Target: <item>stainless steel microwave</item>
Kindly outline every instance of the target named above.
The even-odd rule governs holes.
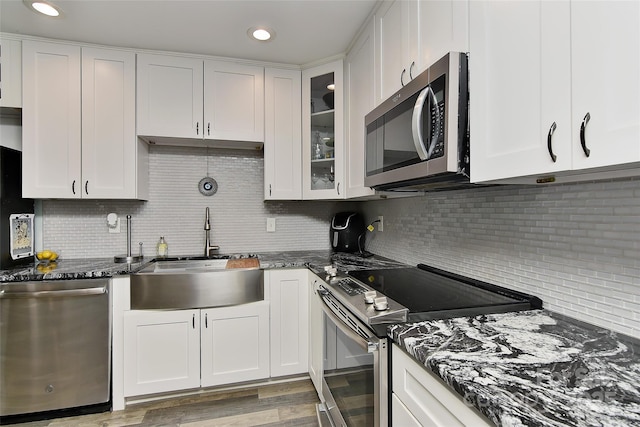
[[[468,59],[465,53],[450,52],[412,80],[371,112],[365,116],[366,138],[365,160],[366,166],[365,185],[380,190],[438,190],[461,187],[469,184],[468,84]]]

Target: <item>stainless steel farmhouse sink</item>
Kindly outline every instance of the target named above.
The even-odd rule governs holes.
[[[131,309],[182,309],[215,307],[228,306],[264,300],[264,288],[263,271],[257,267],[227,269],[227,259],[186,259],[180,260],[157,261],[139,271],[131,275]]]

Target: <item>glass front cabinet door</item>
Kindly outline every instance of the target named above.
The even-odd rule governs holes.
[[[303,199],[335,199],[344,198],[344,186],[343,115],[343,63],[339,60],[303,71],[302,78],[303,110],[303,124],[302,128],[303,138]]]

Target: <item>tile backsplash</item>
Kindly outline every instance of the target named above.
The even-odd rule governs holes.
[[[209,157],[202,148],[152,146],[150,153],[150,201],[43,200],[43,246],[59,251],[64,258],[108,257],[126,252],[126,214],[132,215],[132,251],[137,254],[138,242],[143,242],[144,254],[153,257],[160,235],[169,243],[169,255],[202,254],[204,244],[204,216],[206,206],[211,209],[212,243],[220,245],[223,253],[329,249],[329,221],[335,211],[358,209],[370,221],[384,214],[384,232],[367,233],[367,250],[412,265],[423,263],[539,296],[548,309],[640,338],[640,179],[634,179],[541,187],[501,186],[437,193],[408,198],[360,202],[298,201],[267,202],[263,201],[263,158],[261,152],[232,150],[210,150]],[[208,174],[219,183],[219,191],[209,198],[200,194],[197,187],[199,180]],[[105,218],[112,211],[121,217],[121,234],[109,234]],[[276,233],[266,233],[266,220],[270,217],[276,218]]]
[[[46,200],[42,202],[43,224],[43,247],[54,249],[66,258],[108,257],[126,253],[126,215],[132,215],[132,253],[138,254],[138,242],[143,242],[143,253],[154,257],[159,236],[164,236],[169,246],[169,255],[201,255],[204,250],[204,232],[205,208],[210,207],[211,242],[220,246],[223,253],[239,252],[329,249],[329,220],[337,207],[335,202],[264,201],[263,157],[261,152],[246,150],[228,150],[210,149],[208,157],[205,148],[156,146],[150,146],[150,196],[148,201],[94,200]],[[207,175],[207,167],[211,177],[218,182],[218,192],[212,196],[203,196],[198,189],[198,182]],[[121,234],[108,233],[106,217],[111,211],[119,215],[121,222]],[[268,217],[276,218],[276,233],[266,233],[266,221]]]
[[[548,309],[640,338],[640,179],[624,180],[541,187],[501,186],[429,194],[412,198],[375,201],[364,204],[363,209],[369,222],[384,214],[384,231],[368,233],[366,247],[369,251],[411,264],[423,263],[539,296]]]

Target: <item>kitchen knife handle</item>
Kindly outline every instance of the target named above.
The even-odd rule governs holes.
[[[553,152],[552,142],[552,138],[553,134],[557,127],[556,122],[553,122],[549,130],[547,140],[548,151],[551,158],[554,163],[556,162],[557,158],[557,157]]]
[[[588,157],[590,156],[590,150],[586,145],[585,132],[586,126],[590,120],[590,114],[591,113],[587,112],[582,122],[580,130],[580,138],[582,149],[587,158]]]

